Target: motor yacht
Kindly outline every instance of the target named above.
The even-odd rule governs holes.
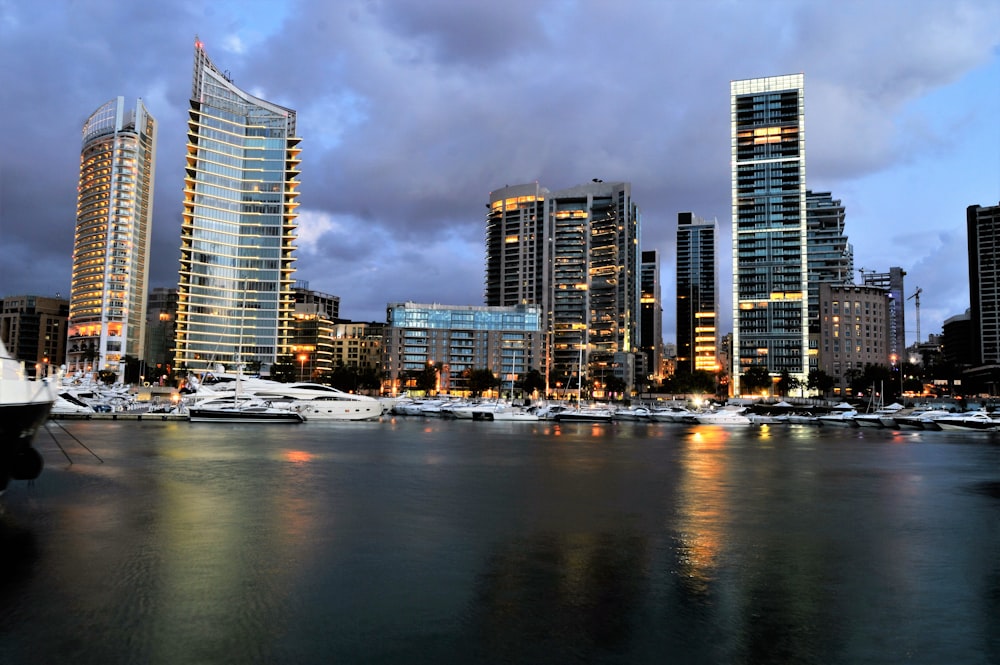
[[[5,490],[10,480],[33,480],[39,476],[44,466],[43,456],[32,445],[37,431],[46,421],[57,395],[55,388],[48,379],[38,380],[28,379],[22,362],[10,357],[4,345],[0,341],[0,492]]]

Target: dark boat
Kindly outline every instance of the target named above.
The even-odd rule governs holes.
[[[32,445],[37,431],[46,421],[56,397],[55,389],[46,381],[31,381],[25,375],[22,363],[8,356],[6,349],[0,341],[0,492],[5,490],[10,480],[33,480],[39,476],[44,466],[43,456]]]

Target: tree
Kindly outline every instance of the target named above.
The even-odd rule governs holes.
[[[416,376],[416,388],[427,393],[434,391],[438,385],[438,374],[439,370],[438,366],[432,363],[428,363]]]
[[[771,377],[766,367],[762,365],[752,365],[742,374],[741,381],[741,388],[743,393],[756,393],[770,388],[771,384]]]
[[[499,382],[491,370],[487,368],[475,368],[466,370],[462,373],[466,378],[469,389],[472,393],[473,397],[479,397],[485,392],[499,385]]]
[[[821,395],[825,396],[831,391],[835,384],[835,379],[822,370],[817,369],[809,372],[807,383],[807,387],[818,391]]]
[[[787,369],[781,372],[777,385],[777,390],[780,395],[787,396],[795,390],[801,387],[802,383],[798,378],[791,376]]]
[[[520,389],[526,394],[530,394],[536,391],[541,392],[545,387],[545,381],[544,377],[538,369],[530,369],[520,382],[519,385]]]

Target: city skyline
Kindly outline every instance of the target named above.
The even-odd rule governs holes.
[[[994,117],[1000,77],[1000,8],[988,1],[949,7],[935,2],[714,4],[693,8],[677,3],[535,3],[454,7],[450,2],[397,7],[360,3],[217,3],[205,8],[141,7],[124,11],[115,1],[80,6],[58,1],[40,8],[5,7],[0,13],[0,48],[11,66],[0,77],[14,104],[5,105],[6,123],[32,150],[16,149],[11,131],[0,149],[0,295],[69,293],[80,125],[92,109],[112,96],[140,97],[160,126],[150,287],[176,287],[192,45],[197,33],[219,67],[254,94],[298,110],[302,153],[297,278],[340,298],[343,317],[381,321],[388,301],[483,304],[485,209],[490,190],[536,180],[554,188],[597,179],[629,181],[642,218],[641,250],[660,251],[664,303],[673,301],[676,215],[686,209],[720,223],[720,247],[729,246],[728,87],[731,80],[805,72],[809,187],[842,200],[856,267],[881,272],[898,265],[907,271],[907,291],[922,288],[922,336],[939,332],[943,320],[968,308],[965,208],[1000,201],[1000,132]],[[720,333],[730,331],[728,289],[722,286]],[[597,35],[624,35],[603,40],[600,49],[568,49]],[[672,307],[664,307],[667,342],[676,328]],[[724,259],[718,266],[720,285],[732,279]],[[779,35],[762,48],[760,34]],[[107,30],[126,21],[129,30]]]

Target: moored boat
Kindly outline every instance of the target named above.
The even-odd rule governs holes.
[[[9,357],[5,346],[0,341],[0,492],[5,490],[10,480],[33,480],[39,476],[44,466],[43,456],[32,445],[38,429],[45,423],[57,395],[54,387],[46,380],[29,380],[20,361]]]

